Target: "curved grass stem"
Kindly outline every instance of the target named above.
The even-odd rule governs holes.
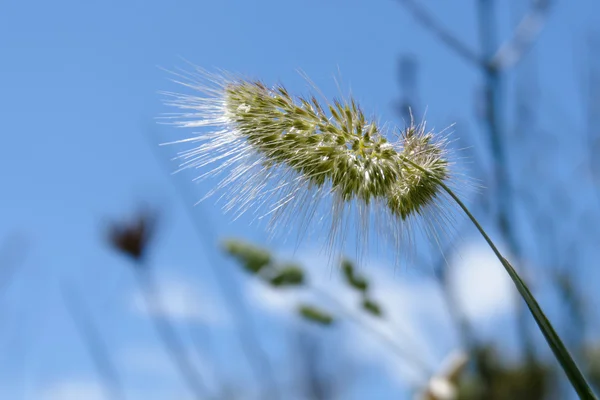
[[[466,206],[450,188],[441,181],[440,186],[447,192],[468,217],[478,230],[510,276],[520,294],[525,301],[531,313],[555,356],[568,378],[571,384],[581,399],[597,399],[590,386],[564,344],[541,308],[525,282],[521,279],[519,275],[506,258],[504,258],[498,249],[482,227]]]
[[[547,342],[553,353],[580,399],[593,400],[598,399],[571,355],[526,284],[519,275],[506,258],[504,258],[496,246],[478,221],[456,194],[444,182],[437,178],[426,169],[415,163],[406,157],[402,157],[404,161],[427,174],[432,178],[435,179],[442,189],[451,197],[467,216],[477,229],[485,240],[509,275],[521,296],[527,305],[535,321]]]

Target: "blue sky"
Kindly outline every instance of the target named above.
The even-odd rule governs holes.
[[[166,281],[197,283],[205,303],[219,296],[187,211],[215,182],[192,185],[193,174],[167,175],[168,159],[181,149],[157,146],[159,142],[180,138],[183,132],[156,124],[156,117],[171,110],[162,105],[159,90],[179,90],[163,69],[187,68],[184,59],[207,69],[221,68],[271,82],[283,82],[293,92],[306,92],[306,85],[296,70],[303,69],[328,97],[338,95],[334,77],[341,75],[341,89],[351,91],[368,112],[376,112],[381,119],[401,124],[392,107],[400,94],[396,72],[398,55],[415,54],[420,66],[419,97],[433,127],[442,128],[459,119],[472,130],[480,129],[474,118],[475,96],[480,77],[477,72],[430,36],[394,1],[306,0],[302,2],[203,0],[146,1],[4,0],[0,5],[0,110],[1,120],[0,173],[3,190],[0,199],[0,239],[16,232],[26,237],[28,252],[7,292],[0,295],[0,312],[4,328],[0,330],[0,391],[15,399],[68,399],[51,391],[65,382],[75,382],[92,391],[97,378],[85,350],[63,306],[57,285],[67,280],[85,294],[85,301],[119,360],[137,358],[130,354],[161,354],[146,318],[135,309],[135,286],[127,262],[104,245],[101,231],[106,218],[125,215],[143,201],[161,206],[165,215],[150,261]],[[542,114],[558,109],[570,119],[580,122],[578,85],[583,39],[600,21],[600,5],[592,0],[558,1],[527,66],[535,65]],[[131,398],[169,398],[186,392],[172,372],[142,371],[136,363],[123,366]],[[478,46],[472,1],[424,1],[461,39],[474,48]],[[191,211],[198,218],[209,218],[219,236],[236,235],[264,243],[267,238],[260,226],[248,226],[248,217],[232,222],[209,200]],[[219,334],[216,362],[226,370],[237,353],[230,327],[218,318],[206,320],[206,312],[198,312],[199,327],[214,326]],[[279,340],[272,330],[286,330],[280,314],[259,310],[256,317],[270,327],[259,330],[269,343]],[[356,393],[376,390],[383,396],[397,385],[392,378],[369,377]],[[502,31],[506,34],[517,17],[506,7],[499,9]],[[247,370],[242,366],[231,368],[230,379],[252,386]],[[314,254],[318,238],[302,243],[304,254]],[[288,255],[291,250],[277,241],[273,245]],[[247,282],[232,274],[245,293]],[[177,184],[189,193],[182,201]],[[175,284],[174,292],[185,291]]]

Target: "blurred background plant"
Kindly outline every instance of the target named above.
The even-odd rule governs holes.
[[[466,193],[477,216],[494,228],[492,233],[529,282],[588,378],[600,389],[600,338],[597,318],[600,197],[600,35],[600,6],[594,2],[464,0],[450,5],[434,1],[390,0],[379,2],[309,2],[284,4],[271,0],[247,4],[182,1],[166,5],[155,2],[87,4],[64,0],[50,3],[6,2],[0,6],[0,47],[9,60],[0,79],[0,108],[5,117],[5,144],[0,147],[3,193],[0,256],[0,347],[0,398],[15,399],[398,399],[566,399],[575,397],[522,303],[487,250],[481,249],[468,224],[457,220],[453,233],[432,248],[417,236],[415,253],[399,264],[384,248],[356,261],[352,242],[344,250],[349,258],[329,260],[317,251],[321,238],[296,245],[266,238],[249,215],[227,226],[218,206],[209,203],[193,204],[215,184],[210,181],[193,190],[189,175],[172,176],[171,149],[156,147],[174,134],[150,125],[157,89],[164,87],[165,72],[147,73],[148,65],[170,66],[174,54],[182,54],[203,66],[218,65],[273,81],[299,66],[329,94],[350,87],[338,76],[337,88],[325,85],[337,66],[363,104],[402,126],[412,114],[434,122],[439,127],[454,123],[454,145],[465,155],[459,166],[486,187],[479,194]],[[134,195],[155,206],[123,211],[123,199]],[[98,217],[125,214],[123,218],[99,225]],[[158,189],[141,187],[140,182],[157,182]],[[302,29],[308,19],[320,29]],[[146,141],[152,151],[139,150]]]

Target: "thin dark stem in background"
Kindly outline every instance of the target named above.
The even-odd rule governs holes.
[[[584,94],[583,102],[585,106],[586,128],[586,143],[588,152],[587,157],[587,166],[590,173],[598,207],[600,207],[600,163],[598,157],[598,152],[600,149],[600,62],[596,55],[600,50],[600,35],[591,38],[588,42],[586,52],[589,58],[588,64],[585,71],[583,72],[582,87]]]
[[[188,330],[192,345],[198,356],[202,359],[207,358],[211,360],[216,360],[215,351],[215,346],[209,329],[205,326],[200,327],[190,323]],[[212,376],[216,381],[217,386],[219,387],[220,393],[216,398],[227,398],[228,390],[229,390],[226,379],[225,379],[221,369],[217,365],[213,365],[213,370],[211,375],[207,377],[209,380]],[[205,354],[208,350],[209,354]]]
[[[257,382],[267,381],[265,391],[267,398],[282,398],[279,393],[274,371],[268,356],[263,349],[255,330],[253,321],[240,294],[239,290],[232,277],[224,275],[227,273],[212,254],[213,250],[210,248],[209,243],[215,243],[209,238],[216,238],[211,232],[215,232],[210,227],[207,217],[203,216],[199,208],[193,209],[190,207],[185,207],[187,211],[192,214],[192,210],[199,212],[196,216],[190,214],[194,226],[201,238],[200,241],[204,247],[204,252],[209,264],[212,268],[216,281],[220,288],[222,293],[222,297],[229,305],[229,309],[233,312],[235,321],[238,325],[237,330],[242,348],[248,360],[251,364],[251,369],[256,378]],[[196,222],[202,216],[203,223]]]
[[[125,399],[124,391],[121,377],[111,358],[109,349],[99,330],[97,329],[92,320],[91,313],[86,309],[83,298],[70,286],[63,284],[61,287],[61,292],[65,306],[88,350],[95,367],[98,373],[105,385],[107,394],[107,398],[118,400]]]
[[[411,14],[416,20],[462,58],[467,60],[484,74],[484,98],[485,116],[484,121],[489,140],[490,152],[494,160],[493,166],[494,194],[496,201],[496,223],[512,254],[518,260],[522,260],[522,250],[516,236],[516,231],[511,219],[514,207],[509,174],[508,163],[503,140],[503,129],[501,125],[502,83],[502,71],[516,64],[532,45],[541,30],[550,6],[550,0],[535,0],[531,8],[515,29],[511,38],[498,48],[496,35],[497,29],[495,25],[496,19],[493,0],[477,0],[477,8],[481,46],[481,56],[472,51],[430,15],[426,9],[415,0],[398,0]],[[518,326],[526,360],[534,359],[533,348],[527,324],[527,316],[523,304],[519,301]]]
[[[444,257],[440,257],[439,264],[445,264],[443,265],[438,265],[437,270],[436,279],[445,302],[447,311],[450,318],[456,327],[461,344],[470,355],[473,355],[478,345],[478,341],[475,335],[472,327],[469,321],[458,302],[452,290],[448,277],[448,266],[446,265],[446,260]]]
[[[316,400],[327,400],[332,399],[335,391],[333,383],[328,376],[320,371],[319,358],[321,355],[320,347],[314,338],[300,334],[297,339],[298,353],[300,357],[296,363],[300,372],[298,375],[302,376],[304,381],[305,395],[307,399]]]
[[[0,249],[0,296],[9,287],[19,266],[23,261],[25,257],[28,243],[26,242],[25,238],[17,234],[12,234],[2,242]]]
[[[400,4],[404,6],[419,23],[438,38],[443,43],[454,51],[458,55],[469,62],[478,66],[482,64],[482,61],[476,53],[470,49],[452,33],[443,27],[442,24],[435,20],[423,6],[421,0],[397,0]]]
[[[160,303],[162,301],[159,289],[154,280],[149,270],[145,269],[137,265],[134,272],[150,315],[150,319],[169,356],[181,375],[190,390],[196,399],[206,399],[208,391],[205,381],[200,373],[191,360],[186,347],[177,334],[175,329],[170,323],[168,319],[161,315],[152,315],[156,306],[161,310]]]
[[[523,254],[513,221],[514,215],[514,201],[509,173],[509,162],[506,151],[506,144],[503,139],[502,112],[503,97],[502,86],[502,73],[492,62],[495,56],[497,47],[494,0],[478,0],[478,11],[482,52],[486,60],[483,70],[484,77],[485,105],[486,112],[484,122],[488,135],[491,154],[493,158],[494,190],[493,194],[496,200],[496,224],[502,236],[506,242],[513,257],[518,261],[523,259]],[[518,299],[517,304],[517,325],[526,362],[530,362],[535,359],[533,342],[528,329],[528,317],[523,302]]]
[[[458,233],[466,231],[467,225],[457,230],[457,234],[440,249],[436,259],[432,261],[427,260],[422,257],[417,257],[416,264],[422,266],[424,271],[429,266],[433,266],[433,278],[440,291],[446,309],[451,323],[454,327],[457,333],[459,345],[472,355],[477,346],[478,342],[472,327],[461,306],[454,295],[449,278],[450,266],[448,262],[448,258],[452,253],[457,244],[458,239],[461,235]]]
[[[377,329],[366,323],[350,310],[340,301],[326,291],[319,288],[313,285],[307,287],[309,291],[331,303],[347,318],[365,330],[365,331],[385,345],[401,359],[408,363],[410,366],[415,368],[427,379],[433,375],[435,371],[423,360],[417,356],[415,352],[409,350],[405,347],[400,345],[396,340],[385,333]]]
[[[258,384],[264,384],[265,399],[269,398],[284,399],[278,388],[274,370],[267,354],[264,350],[256,333],[253,320],[241,296],[238,288],[233,278],[217,259],[211,246],[215,244],[216,232],[212,227],[207,215],[203,213],[200,207],[192,208],[193,201],[187,201],[190,197],[184,189],[175,183],[174,179],[169,179],[184,202],[184,208],[199,238],[199,243],[203,248],[207,263],[213,272],[217,283],[227,307],[232,313],[242,349]],[[157,151],[156,141],[151,141],[150,146],[157,159],[165,168],[165,172],[169,171],[168,166],[164,164],[164,159]]]
[[[295,381],[286,391],[290,393],[299,393],[300,398],[314,400],[322,399],[326,400],[345,399],[355,383],[360,380],[360,373],[357,374],[354,363],[349,359],[339,358],[335,341],[335,337],[328,337],[327,340],[321,335],[311,329],[305,329],[297,327],[292,327],[290,333],[290,371]],[[328,339],[334,338],[333,343]]]

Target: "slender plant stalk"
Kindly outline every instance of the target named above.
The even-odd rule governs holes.
[[[454,241],[447,244],[441,252],[439,260],[434,264],[435,276],[435,280],[445,301],[444,301],[449,316],[456,328],[460,343],[469,354],[473,354],[478,344],[472,328],[464,312],[458,303],[456,298],[453,294],[449,284],[447,266],[447,261],[445,256],[456,244]],[[466,228],[462,226],[461,230]]]
[[[503,87],[503,72],[501,68],[503,61],[496,58],[498,52],[496,20],[495,15],[494,0],[478,0],[478,9],[480,32],[481,50],[485,57],[485,61],[480,68],[484,79],[484,85],[485,115],[484,124],[488,134],[490,151],[494,161],[493,175],[497,207],[495,213],[497,226],[502,236],[516,260],[521,260],[522,250],[518,240],[512,218],[514,214],[514,195],[510,175],[508,169],[510,152],[507,152],[507,144],[503,133],[504,129],[501,117],[504,94]],[[517,306],[517,328],[526,362],[533,362],[535,358],[532,340],[529,332],[525,307],[519,302]]]
[[[411,363],[411,365],[419,369],[422,374],[428,378],[434,375],[434,371],[421,359],[419,358],[413,353],[404,348],[397,342],[386,334],[374,328],[370,325],[365,323],[359,318],[342,303],[333,296],[317,287],[311,285],[307,288],[317,295],[331,302],[343,314],[365,330],[365,331],[385,344],[402,359]]]
[[[226,268],[222,268],[221,262],[216,258],[210,245],[216,236],[216,232],[207,215],[202,215],[202,210],[198,211],[200,215],[194,214],[188,204],[189,193],[170,179],[174,187],[185,204],[185,209],[200,240],[199,245],[203,246],[206,263],[212,271],[218,287],[222,293],[226,307],[230,310],[233,317],[242,351],[248,363],[250,371],[255,377],[257,384],[264,386],[263,399],[276,400],[283,398],[277,380],[275,371],[267,353],[263,348],[256,331],[254,320],[243,299],[233,277],[229,275]],[[163,159],[158,152],[154,142],[149,141],[150,147],[158,161],[162,163]]]
[[[61,290],[65,306],[82,338],[85,344],[96,369],[103,382],[106,386],[107,395],[112,399],[117,400],[123,400],[125,397],[121,376],[111,358],[109,349],[104,339],[99,330],[94,324],[89,311],[85,307],[83,300],[74,289],[63,283]]]
[[[596,396],[569,352],[536,300],[526,284],[520,277],[517,272],[508,261],[502,255],[486,232],[466,206],[452,190],[441,180],[436,177],[426,169],[402,155],[402,159],[409,164],[427,174],[432,178],[436,180],[439,185],[456,203],[468,217],[478,230],[510,276],[518,291],[527,305],[530,311],[551,349],[554,355],[564,371],[580,399],[598,400]]]
[[[251,373],[255,376],[257,384],[264,386],[263,398],[271,400],[281,399],[282,395],[276,378],[276,374],[268,355],[261,344],[257,334],[254,321],[251,314],[247,308],[233,277],[228,275],[226,270],[216,258],[210,245],[216,235],[215,230],[209,220],[207,215],[195,215],[187,204],[188,193],[174,181],[170,180],[186,205],[184,208],[188,214],[195,230],[200,239],[200,243],[204,248],[204,254],[207,260],[206,264],[212,269],[217,285],[222,293],[225,304],[232,313],[242,351],[249,365]],[[150,145],[152,150],[159,161],[163,160],[156,151],[156,146]]]
[[[14,233],[0,243],[0,295],[1,297],[10,285],[27,252],[28,244],[24,237]]]
[[[191,360],[183,343],[177,334],[175,329],[168,320],[159,315],[150,318],[159,337],[177,369],[195,399],[203,399],[207,398],[208,389],[202,376]],[[158,288],[149,272],[141,269],[136,269],[135,274],[146,302],[146,304],[150,309],[156,302],[161,300]]]
[[[572,385],[581,399],[597,399],[590,386],[564,344],[536,300],[526,284],[520,277],[517,272],[508,261],[502,255],[493,242],[479,223],[464,204],[447,185],[440,181],[441,187],[447,192],[471,220],[499,260],[513,281],[517,289],[526,303],[537,324]]]

